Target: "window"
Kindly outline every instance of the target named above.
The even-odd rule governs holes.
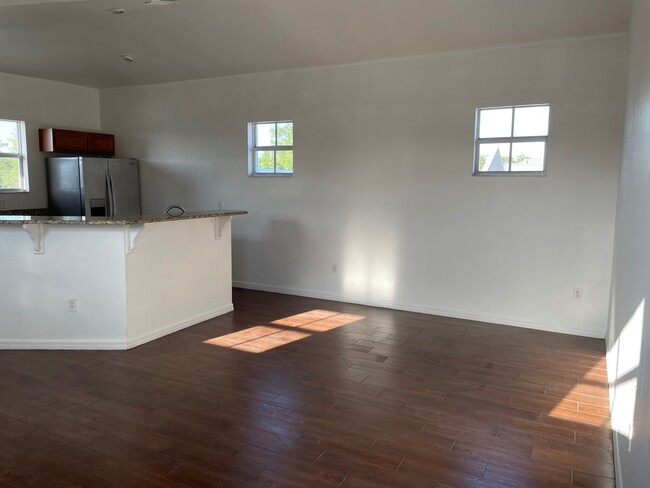
[[[272,121],[264,122],[249,123],[249,176],[283,176],[292,175],[294,166],[293,153],[293,121]]]
[[[4,120],[0,119],[0,192],[6,192],[27,191],[28,189],[26,174],[26,168],[27,164],[25,144],[25,132],[24,121]]]
[[[477,109],[476,116],[476,127],[474,157],[474,175],[544,175],[546,166],[546,156],[549,122],[550,106],[546,104]]]

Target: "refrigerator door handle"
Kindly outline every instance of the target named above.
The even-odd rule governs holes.
[[[108,206],[107,217],[114,217],[114,195],[113,190],[112,179],[110,174],[107,170],[106,177],[107,192],[108,202]]]

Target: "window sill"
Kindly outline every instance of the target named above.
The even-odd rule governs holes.
[[[251,177],[270,178],[282,178],[293,177],[294,175],[293,173],[289,174],[273,173],[275,174],[262,174],[254,173],[247,176]]]
[[[14,194],[19,193],[29,193],[29,190],[25,189],[0,189],[0,194],[3,193],[10,193]]]
[[[474,172],[471,176],[484,177],[533,177],[546,176],[546,172],[544,171],[542,172]]]

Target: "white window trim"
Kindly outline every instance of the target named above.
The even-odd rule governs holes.
[[[286,146],[279,145],[271,146],[257,146],[255,126],[263,124],[276,124],[276,138],[277,136],[277,124],[288,123],[294,123],[294,120],[271,120],[269,121],[261,121],[248,123],[248,175],[254,177],[291,177],[295,174],[293,170],[291,173],[281,172],[277,172],[276,163],[277,155],[277,151],[289,150],[294,151],[294,145]],[[255,166],[255,151],[274,151],[274,173],[262,172],[257,172]]]
[[[512,105],[492,107],[482,107],[476,109],[475,120],[474,152],[473,165],[473,176],[487,177],[502,176],[546,176],[546,172],[548,155],[548,142],[549,136],[514,137],[514,129],[515,109],[520,108],[543,107],[549,107],[549,127],[547,132],[550,133],[550,103],[537,103],[539,104],[517,105]],[[512,145],[516,143],[524,143],[527,142],[544,142],[545,144],[543,167],[543,171],[512,171]],[[480,120],[481,111],[495,110],[496,109],[512,109],[511,137],[502,138],[479,138]],[[489,171],[479,172],[480,144],[505,143],[510,144],[509,165],[509,171]]]
[[[0,121],[18,123],[18,128],[17,135],[18,141],[19,153],[6,153],[0,152],[0,157],[17,158],[19,159],[19,180],[20,188],[8,189],[0,189],[0,193],[24,193],[29,192],[28,165],[26,143],[26,136],[25,123],[24,121],[9,119],[0,119]]]

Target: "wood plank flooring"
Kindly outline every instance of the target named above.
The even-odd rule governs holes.
[[[615,486],[603,341],[348,304],[235,289],[235,311],[127,352],[55,351],[0,351],[0,487],[302,487],[563,488],[567,487],[608,488]]]

